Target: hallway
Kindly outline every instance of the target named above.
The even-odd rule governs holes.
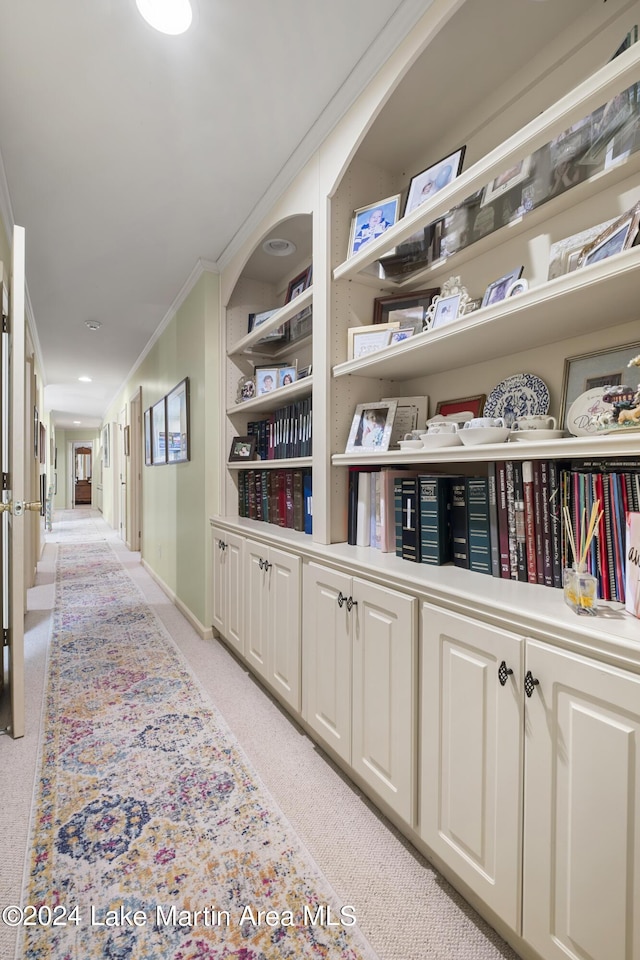
[[[46,544],[36,586],[30,591],[26,630],[27,680],[27,734],[21,742],[0,737],[0,764],[3,770],[0,803],[4,855],[0,876],[0,907],[23,902],[20,896],[41,730],[44,684],[55,592],[55,568],[59,544],[107,543],[186,659],[205,698],[216,704],[259,778],[329,882],[341,902],[354,905],[360,929],[381,960],[491,960],[516,956],[503,942],[407,843],[394,831],[293,722],[275,704],[219,642],[202,641],[143,568],[138,554],[130,553],[94,509],[57,512]],[[0,923],[0,956],[14,957],[16,931]]]

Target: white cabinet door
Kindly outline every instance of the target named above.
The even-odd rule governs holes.
[[[326,567],[310,562],[303,567],[303,684],[302,707],[304,719],[321,739],[329,744],[345,762],[351,762],[351,696],[352,676],[351,653],[351,616],[344,601],[341,606],[338,602],[340,596],[350,596],[351,579]]]
[[[265,576],[265,587],[269,594],[269,638],[268,681],[298,713],[301,707],[300,699],[301,627],[301,586],[300,577],[301,561],[299,557],[271,547],[268,556],[269,567]]]
[[[421,660],[422,668],[421,806],[420,831],[426,843],[502,918],[517,932],[520,926],[523,741],[523,697],[522,688],[524,639],[424,602],[422,606]]]
[[[531,641],[527,641],[527,670],[538,683],[527,701],[523,935],[541,955],[550,960],[638,960],[640,956],[640,677]]]
[[[268,560],[268,547],[260,543],[246,539],[245,544],[244,570],[245,596],[245,656],[252,669],[266,680],[269,679],[268,655],[269,621],[269,593],[265,586],[266,573],[264,565]]]
[[[403,819],[412,824],[415,818],[417,720],[416,715],[417,664],[416,599],[354,577],[351,595],[356,604],[352,609],[353,667],[352,766]]]
[[[245,602],[243,558],[243,538],[212,526],[212,625],[215,632],[222,637],[240,653],[244,654],[243,633],[243,617]]]

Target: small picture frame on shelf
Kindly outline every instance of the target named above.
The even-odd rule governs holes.
[[[524,268],[520,266],[489,284],[483,296],[482,303],[483,307],[491,305],[505,299],[507,292],[514,282],[520,279]]]
[[[297,372],[297,365],[291,366],[280,366],[277,371],[278,377],[277,384],[278,388],[287,386],[293,383],[298,379]]]
[[[577,404],[573,414],[579,419],[575,422],[569,423],[567,417],[572,407],[579,398],[591,391],[607,387],[626,386],[637,392],[640,387],[640,367],[632,362],[640,353],[640,340],[625,345],[602,349],[565,359],[559,421],[558,425],[566,428],[572,433],[576,430],[584,432],[589,411],[587,407],[583,410],[581,404]],[[629,422],[624,419],[622,426],[629,429]],[[632,400],[627,407],[632,408]],[[589,432],[597,432],[595,427]]]
[[[440,294],[440,287],[435,287],[428,289],[415,291],[410,294],[391,295],[374,299],[373,324],[396,322],[403,328],[412,325],[416,333],[422,332],[427,312],[434,298]]]
[[[256,449],[256,438],[253,434],[252,436],[238,436],[233,438],[229,455],[229,462],[250,461],[254,460]]]
[[[256,396],[260,397],[270,393],[277,389],[278,383],[278,375],[279,367],[274,365],[267,366],[255,366]]]
[[[466,146],[462,145],[459,149],[433,164],[411,179],[404,210],[404,217],[425,202],[455,179],[461,172]]]
[[[388,400],[368,403],[358,404],[355,411],[346,447],[346,453],[364,453],[368,454],[387,451],[389,447],[397,405],[397,400]]]
[[[298,380],[303,379],[311,375],[312,371],[312,365],[311,363],[306,366],[299,369],[298,371],[297,378]]]
[[[245,376],[241,376],[238,382],[236,397],[236,402],[241,403],[255,398],[256,394],[256,387],[254,377]]]
[[[574,271],[577,267],[579,258],[583,249],[615,222],[616,218],[613,218],[555,242],[550,245],[549,262],[547,279],[551,280]]]
[[[276,308],[258,313],[250,313],[248,316],[248,332],[250,333],[264,324],[281,308]],[[269,332],[257,342],[259,343],[276,342],[286,339],[287,333],[286,324],[283,324],[274,330]]]
[[[577,265],[579,269],[600,261],[630,248],[637,238],[640,225],[640,202],[623,215],[615,220],[589,243],[582,248],[577,260]]]
[[[399,329],[391,332],[390,340],[390,344],[396,344],[412,337],[415,332],[414,327],[400,327]]]
[[[507,289],[505,296],[505,298],[509,298],[520,295],[528,290],[529,286],[527,278],[520,278],[513,281]]]
[[[531,157],[530,155],[512,166],[490,182],[484,189],[481,204],[483,206],[491,202],[506,193],[529,177],[531,165]]]
[[[290,302],[302,293],[310,286],[312,277],[312,267],[311,265],[295,277],[289,282],[285,298],[285,304]]]
[[[351,327],[348,331],[348,359],[359,359],[367,354],[377,351],[389,345],[392,331],[399,329],[400,325],[397,321],[393,323],[377,324],[367,326]]]
[[[398,218],[398,212],[400,200],[400,194],[398,194],[354,210],[349,239],[348,257],[352,256],[368,243],[382,235],[387,229],[395,224]]]
[[[473,396],[444,401],[438,401],[436,405],[436,415],[449,416],[469,411],[473,417],[482,417],[484,406],[486,399],[486,395],[482,394]]]
[[[433,330],[446,325],[458,318],[460,312],[461,302],[461,294],[459,293],[446,297],[438,297],[434,308],[430,329]]]
[[[399,441],[404,439],[405,435],[416,430],[425,431],[429,407],[429,396],[413,396],[411,397],[382,397],[383,402],[395,401],[397,405],[390,442],[389,449],[399,449]]]

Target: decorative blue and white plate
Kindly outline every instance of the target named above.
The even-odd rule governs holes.
[[[484,408],[484,416],[504,418],[506,426],[510,426],[517,417],[536,415],[544,415],[548,414],[550,397],[547,385],[536,375],[526,373],[512,375],[496,385],[487,397]]]

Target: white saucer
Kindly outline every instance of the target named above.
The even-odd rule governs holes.
[[[565,431],[560,429],[535,429],[533,430],[512,430],[510,437],[510,441],[542,441],[562,438],[565,435]]]
[[[425,449],[431,449],[440,448],[463,445],[459,433],[449,433],[431,434],[425,433],[421,437]]]

